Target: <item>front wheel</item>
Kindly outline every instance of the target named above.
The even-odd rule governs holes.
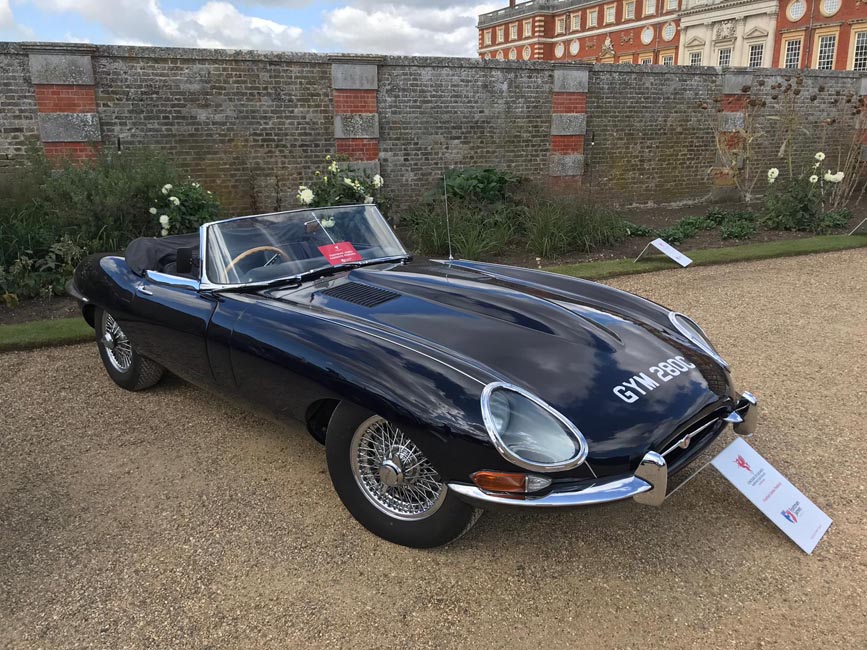
[[[96,309],[94,316],[97,343],[100,355],[106,370],[113,381],[122,388],[132,391],[138,391],[151,387],[161,380],[165,368],[155,362],[138,354],[114,317],[108,312],[101,309]]]
[[[337,493],[348,510],[367,529],[386,540],[409,547],[424,548],[439,546],[453,541],[469,530],[481,515],[481,511],[466,504],[448,490],[438,473],[416,444],[399,428],[381,416],[344,402],[336,410],[329,424],[325,442],[329,473]]]

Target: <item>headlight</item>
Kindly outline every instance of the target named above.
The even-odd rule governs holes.
[[[669,319],[678,331],[693,343],[712,357],[727,369],[729,368],[728,364],[724,361],[700,326],[691,319],[683,314],[676,312],[669,312]]]
[[[499,382],[487,384],[482,394],[481,403],[483,419],[491,439],[502,456],[516,465],[534,471],[552,472],[570,469],[585,461],[588,451],[586,440],[580,431],[562,415],[537,397],[520,388]]]

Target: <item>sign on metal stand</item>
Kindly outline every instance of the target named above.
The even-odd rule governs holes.
[[[690,265],[693,260],[660,238],[657,238],[647,244],[640,254],[635,258],[634,262],[637,262],[646,252],[650,246],[652,246],[684,268]]]

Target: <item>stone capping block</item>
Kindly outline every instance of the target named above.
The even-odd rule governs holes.
[[[586,132],[586,114],[556,113],[552,115],[551,135],[584,135]]]
[[[32,84],[92,85],[94,85],[94,77],[91,59],[90,55],[70,54],[42,54],[30,53],[29,60]]]
[[[373,64],[335,63],[332,66],[332,89],[360,90],[376,90],[378,87],[378,80],[377,65]]]
[[[379,138],[379,125],[377,113],[358,113],[354,114],[337,114],[334,119],[335,131],[335,138]]]
[[[579,154],[569,155],[564,155],[552,154],[550,157],[550,163],[549,175],[554,177],[573,176],[578,176],[583,175],[584,167],[584,155]]]
[[[744,129],[745,125],[745,118],[743,112],[724,112],[718,114],[720,119],[720,132],[734,132]]]
[[[42,142],[92,142],[101,140],[100,124],[98,115],[94,113],[43,113],[38,116],[40,138]]]
[[[859,94],[862,95],[867,95],[867,77],[861,77],[860,81],[860,85]]]
[[[585,69],[571,68],[563,68],[555,67],[554,72],[554,92],[581,92],[585,93],[588,91],[589,71]]]
[[[380,173],[380,163],[379,159],[374,161],[352,161],[348,162],[348,168],[354,172],[364,174],[371,177]]]
[[[723,74],[723,94],[741,94],[744,86],[752,86],[753,76],[752,72],[732,72],[730,71]]]

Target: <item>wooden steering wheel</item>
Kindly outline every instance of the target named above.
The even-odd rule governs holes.
[[[225,271],[226,274],[233,270],[238,263],[250,255],[260,252],[269,251],[275,252],[288,260],[288,257],[286,253],[280,249],[273,246],[260,246],[251,248],[244,251],[234,258],[226,268]]]

